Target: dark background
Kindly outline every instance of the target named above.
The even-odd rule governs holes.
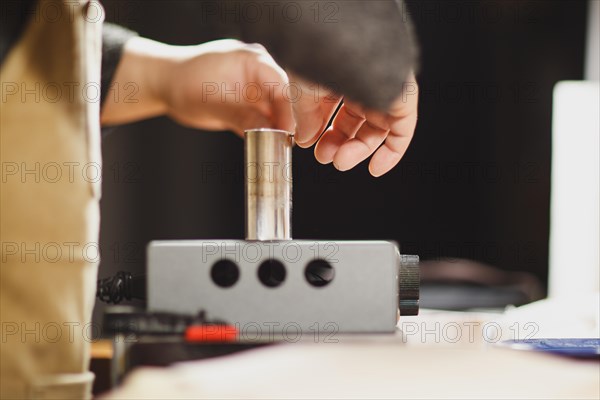
[[[398,167],[380,179],[371,178],[364,162],[350,172],[340,173],[331,166],[318,165],[310,150],[295,148],[293,232],[294,238],[325,239],[389,239],[399,241],[403,253],[418,254],[423,258],[458,257],[481,261],[506,270],[532,271],[545,285],[547,277],[548,253],[552,89],[557,80],[582,79],[587,15],[587,1],[407,1],[415,24],[422,55],[418,79],[421,89],[419,122],[413,143]],[[103,183],[100,278],[122,270],[144,273],[144,248],[153,239],[244,238],[243,140],[230,133],[196,131],[181,127],[164,117],[116,128],[103,141],[105,170]],[[173,44],[192,44],[234,35],[236,29],[222,19],[203,20],[200,1],[115,1],[104,1],[108,19],[139,32],[143,36]]]

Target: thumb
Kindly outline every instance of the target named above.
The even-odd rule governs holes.
[[[326,88],[316,84],[310,84],[296,76],[290,75],[291,79],[300,87],[302,92],[298,101],[294,102],[293,107],[293,113],[296,125],[295,139],[297,144],[301,147],[306,148],[311,146],[317,141],[335,112],[341,100],[341,98]]]
[[[295,128],[294,115],[293,116],[292,104],[289,98],[284,94],[284,90],[276,92],[280,93],[275,95],[271,104],[271,117],[272,127],[276,129],[284,130],[289,132],[293,132]]]

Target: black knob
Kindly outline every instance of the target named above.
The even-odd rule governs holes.
[[[419,309],[420,283],[419,260],[419,256],[415,255],[400,255],[399,284],[399,305],[400,315],[418,315]]]

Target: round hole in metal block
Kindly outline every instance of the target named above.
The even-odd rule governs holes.
[[[284,265],[279,261],[273,259],[269,259],[260,264],[258,271],[258,277],[261,283],[268,287],[273,288],[278,286],[282,284],[286,277],[286,270]]]
[[[211,278],[214,283],[218,286],[223,288],[227,288],[231,287],[238,281],[240,274],[239,266],[231,260],[223,259],[214,263],[211,269]]]
[[[308,263],[305,269],[305,277],[309,284],[315,287],[323,287],[327,285],[334,279],[335,275],[335,271],[332,265],[328,262],[322,259],[315,259]]]

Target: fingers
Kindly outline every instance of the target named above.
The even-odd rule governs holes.
[[[293,106],[293,111],[296,124],[295,141],[299,146],[304,148],[309,147],[315,142],[323,126],[323,118],[322,111],[318,102],[312,100],[306,96],[302,96]]]
[[[244,129],[249,129],[262,127],[293,131],[295,126],[291,102],[285,97],[283,87],[289,83],[288,78],[285,72],[266,51],[262,45],[254,45],[250,45],[252,50],[259,54],[256,71],[253,73],[254,77],[250,82],[255,83],[259,86],[264,83],[268,83],[276,88],[261,96],[259,102],[253,104],[249,104],[249,108],[261,113],[267,119],[265,121],[257,117],[257,122],[253,125],[247,125]],[[255,125],[261,121],[261,125]]]
[[[332,162],[339,171],[349,170],[372,155],[368,171],[377,178],[392,169],[400,160],[408,148],[416,126],[417,118],[418,88],[413,76],[409,79],[412,86],[393,104],[388,113],[365,110],[356,103],[349,101],[345,102],[334,119],[331,127],[320,136],[339,105],[341,98],[328,92],[315,93],[316,87],[311,87],[299,78],[290,75],[295,87],[302,91],[293,103],[284,96],[284,90],[276,90],[266,103],[255,104],[253,112],[238,113],[235,119],[236,131],[240,132],[251,127],[270,127],[295,132],[295,142],[301,147],[309,147],[318,142],[315,148],[315,157],[321,163],[326,164]],[[267,53],[261,57],[262,68],[258,68],[258,82],[275,82],[281,85],[288,84],[288,77]]]
[[[292,107],[292,105],[283,95],[277,96],[277,94],[274,98],[272,105],[272,109],[271,122],[274,128],[292,132],[295,130],[295,125]]]
[[[389,125],[387,115],[382,113],[371,111],[364,111],[356,105],[351,104],[348,110],[354,110],[354,116],[361,112],[364,119],[355,136],[342,145],[334,157],[334,164],[338,170],[345,171],[352,168],[370,156],[381,144],[385,139],[389,131]]]
[[[417,124],[418,114],[418,86],[412,73],[405,91],[402,96],[397,99],[392,106],[390,114],[392,118],[390,129],[390,133],[386,139],[384,145],[379,148],[373,156],[369,164],[369,171],[373,176],[378,177],[386,173],[396,165],[404,155],[412,139]]]
[[[409,145],[415,129],[417,120],[416,107],[401,117],[394,118],[387,114],[374,111],[365,111],[355,104],[347,102],[342,107],[334,119],[332,126],[323,135],[315,148],[315,156],[319,162],[326,164],[332,162],[339,171],[347,171],[374,154],[369,166],[369,170],[372,175],[378,177],[389,171],[399,162]]]
[[[352,168],[370,156],[383,142],[386,138],[390,128],[387,115],[382,113],[371,111],[364,111],[359,105],[348,102],[343,105],[333,121],[332,128],[328,129],[319,141],[315,149],[315,156],[319,162],[324,163],[333,162],[335,167],[342,172]]]
[[[334,157],[342,145],[355,136],[356,133],[360,128],[365,120],[365,117],[361,111],[352,111],[348,105],[344,104],[340,109],[334,120],[332,126],[323,135],[315,148],[315,156],[318,161],[323,164],[331,163],[334,159]]]
[[[295,141],[300,147],[306,148],[311,146],[317,141],[342,100],[340,96],[336,95],[325,88],[318,85],[311,85],[290,73],[290,79],[301,91],[301,95],[298,100],[293,103],[293,114],[296,122]]]
[[[353,137],[366,119],[365,113],[360,106],[353,105],[352,103],[345,101],[333,121],[332,125],[342,131],[346,132],[349,138]]]
[[[388,172],[398,163],[405,153],[410,143],[416,127],[418,110],[418,87],[412,74],[406,90],[395,102],[388,113],[384,113],[362,109],[358,104],[346,101],[334,119],[332,128],[328,129],[319,141],[315,149],[315,155],[318,161],[324,163],[333,162],[335,167],[341,171],[349,170],[373,154],[369,167],[369,171],[373,176],[378,177]]]
[[[386,139],[384,145],[379,148],[373,156],[369,164],[369,170],[372,176],[378,177],[388,172],[401,160],[409,145],[416,127],[417,119],[417,115],[416,111],[407,116],[394,122],[391,127],[390,133]]]
[[[306,148],[312,146],[319,138],[336,109],[341,100],[326,102],[316,102],[311,96],[303,95],[301,99],[294,104],[293,108],[296,125],[295,139],[297,144],[301,147]]]
[[[264,72],[265,76],[261,82],[266,82],[277,83],[278,85],[277,89],[272,92],[273,99],[268,99],[269,96],[265,96],[265,100],[270,101],[270,120],[273,128],[293,132],[295,128],[294,116],[293,115],[292,106],[283,89],[289,82],[287,75],[283,69],[268,55],[268,62]]]
[[[366,121],[360,128],[355,137],[343,144],[335,155],[333,160],[334,164],[338,170],[343,171],[349,170],[370,156],[384,141],[388,135],[389,130],[378,127]]]

